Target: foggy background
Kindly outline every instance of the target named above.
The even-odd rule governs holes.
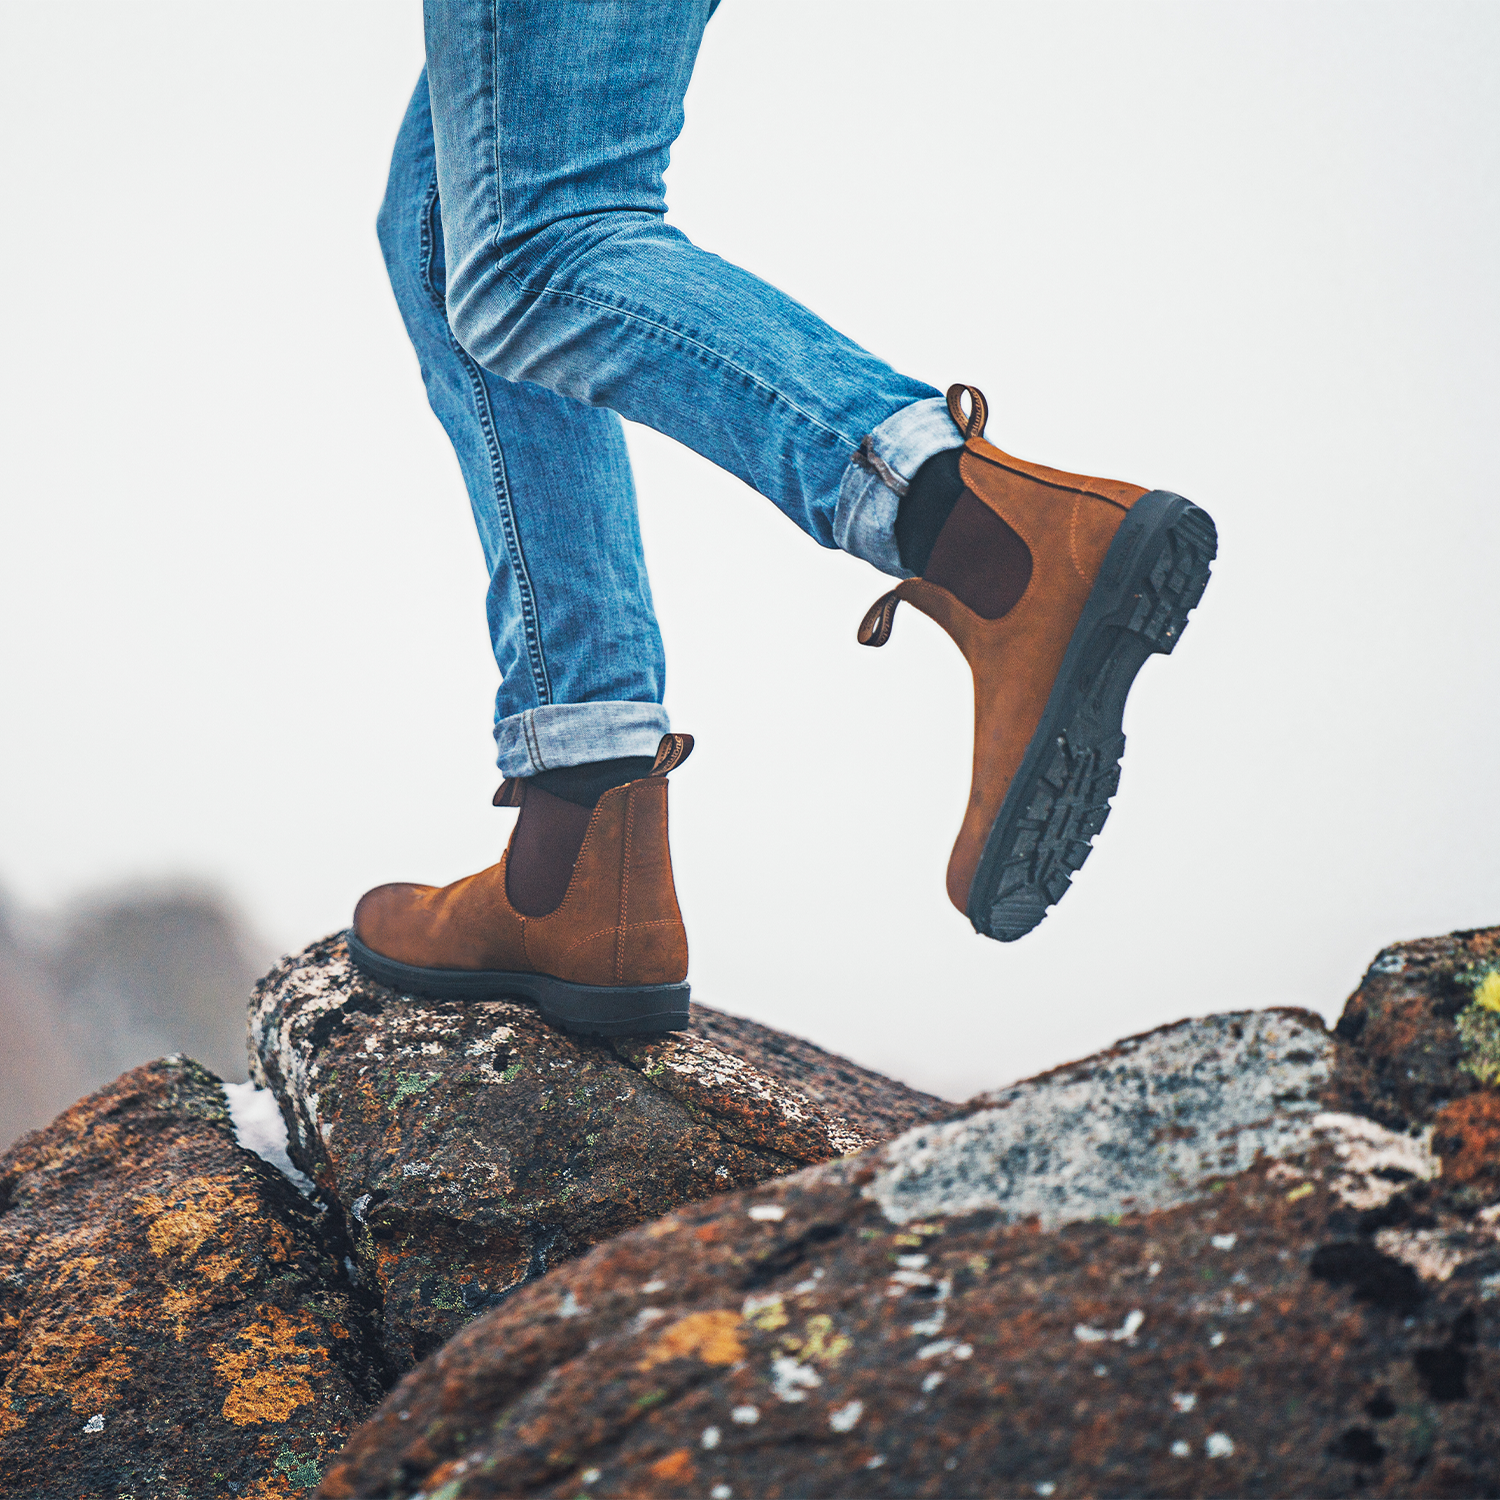
[[[1125,721],[1131,746],[1113,816],[1070,895],[1037,932],[1012,947],[981,940],[946,902],[942,873],[967,795],[971,710],[964,662],[934,624],[907,610],[883,652],[855,645],[857,621],[887,582],[860,562],[819,549],[740,484],[652,431],[629,429],[677,726],[698,736],[698,754],[673,780],[673,844],[697,998],[801,1034],[916,1085],[959,1098],[1189,1013],[1291,1002],[1334,1015],[1378,947],[1401,938],[1500,921],[1497,422],[1500,8],[1479,3],[1061,3],[726,0],[709,29],[669,180],[674,220],[699,242],[778,284],[906,372],[987,391],[993,441],[1028,459],[1181,491],[1216,516],[1222,559],[1180,649],[1144,670]],[[0,362],[0,888],[0,1137],[29,1127],[126,1066],[177,1047],[233,1071],[248,985],[273,957],[344,925],[364,888],[393,878],[445,882],[498,859],[514,814],[495,810],[483,567],[458,469],[426,401],[380,262],[373,226],[392,140],[422,60],[418,1],[2,0]]]

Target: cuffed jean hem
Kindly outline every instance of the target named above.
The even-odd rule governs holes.
[[[576,704],[543,705],[502,719],[494,726],[498,767],[506,778],[526,778],[548,770],[629,756],[656,755],[661,738],[671,729],[668,714],[661,704],[627,701],[607,701]]]
[[[894,529],[899,502],[922,463],[937,453],[963,445],[964,437],[949,413],[943,397],[932,397],[905,406],[879,425],[865,439],[844,472],[834,515],[834,539],[840,548],[867,561],[881,571],[901,579],[913,576],[900,562]]]

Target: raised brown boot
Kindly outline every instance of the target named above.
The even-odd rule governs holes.
[[[940,532],[922,576],[904,581],[876,602],[859,628],[860,643],[880,647],[890,636],[895,608],[904,599],[935,620],[954,638],[972,668],[975,696],[975,740],[969,805],[948,865],[947,893],[979,933],[1012,942],[1034,928],[1065,892],[1107,816],[1124,750],[1123,708],[1135,676],[1151,653],[1170,654],[1206,586],[1218,542],[1209,514],[1170,492],[1056,471],[1011,457],[983,439],[987,405],[977,389],[957,384],[947,391],[949,411],[967,438],[957,463],[964,493]]]
[[[499,864],[443,888],[406,884],[380,885],[360,899],[347,940],[353,962],[381,983],[405,992],[451,999],[522,997],[536,1002],[545,1020],[570,1032],[604,1036],[657,1034],[686,1026],[689,1012],[688,948],[674,885],[668,842],[667,775],[691,753],[691,736],[665,735],[650,774],[605,792],[591,811],[571,872],[558,905],[541,915],[525,915],[513,904],[506,863],[516,845],[516,833]],[[548,794],[508,780],[496,796],[496,805],[517,805]]]

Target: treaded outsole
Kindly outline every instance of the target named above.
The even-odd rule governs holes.
[[[545,975],[503,971],[479,971],[433,968],[405,964],[381,955],[364,944],[351,929],[344,936],[353,964],[376,981],[402,993],[447,1000],[511,999],[535,1003],[545,1022],[573,1034],[604,1037],[661,1035],[688,1027],[691,986],[687,982],[660,986],[591,986],[575,984]]]
[[[1125,742],[1122,725],[1125,701],[1142,664],[1153,654],[1171,654],[1206,587],[1217,548],[1217,532],[1209,513],[1170,492],[1154,491],[1135,502],[1112,543],[1069,646],[1040,723],[992,828],[970,889],[967,914],[977,930],[1002,942],[1014,941],[1034,929],[1067,891],[1105,822],[1118,785]]]

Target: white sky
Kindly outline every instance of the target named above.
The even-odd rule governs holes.
[[[963,661],[933,624],[907,611],[884,652],[856,647],[855,626],[885,581],[859,562],[817,549],[761,499],[665,438],[631,429],[676,726],[700,737],[696,758],[673,778],[674,849],[699,998],[802,1034],[916,1084],[961,1097],[1188,1013],[1285,1002],[1335,1013],[1377,947],[1399,938],[1500,921],[1500,615],[1496,400],[1500,359],[1500,7],[1481,3],[880,3],[876,0],[727,0],[710,27],[670,180],[676,221],[702,243],[770,279],[912,374],[984,387],[998,444],[1034,460],[1178,490],[1215,514],[1223,544],[1214,582],[1177,655],[1148,665],[1130,705],[1124,783],[1098,848],[1058,911],[1017,946],[980,940],[945,900],[943,870],[967,792],[970,708]],[[425,400],[372,233],[390,147],[421,58],[418,0],[257,0],[257,4],[1,2],[0,681],[0,885],[39,905],[107,880],[195,875],[220,882],[284,949],[345,924],[360,891],[384,879],[448,880],[497,859],[512,815],[495,811],[483,570],[457,467]]]

